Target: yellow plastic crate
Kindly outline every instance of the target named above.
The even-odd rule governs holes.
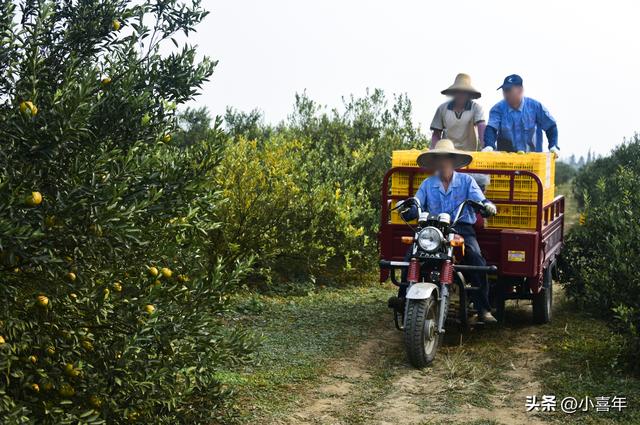
[[[413,193],[409,194],[409,174],[405,172],[396,172],[392,174],[391,195],[397,195],[412,196],[417,191],[421,184],[430,174],[424,173],[418,173],[414,174],[413,179]]]
[[[513,200],[519,200],[534,201],[538,199],[537,186],[532,178],[525,176],[516,176],[514,180],[514,193]],[[510,188],[510,176],[502,175],[491,175],[491,180],[486,189],[486,195],[488,199],[495,200],[508,200]],[[545,205],[549,203],[553,200],[555,192],[555,187],[553,184],[551,187],[543,190],[543,204]]]
[[[510,199],[508,190],[504,191],[492,190],[488,189],[485,193],[487,199],[495,201],[506,200]],[[519,201],[537,201],[537,192],[530,192],[514,191],[513,199]],[[554,198],[554,190],[548,190],[544,191],[543,198],[543,205],[549,204]]]
[[[540,178],[543,188],[543,204],[548,204],[553,200],[555,193],[555,155],[551,153],[531,153],[523,154],[499,152],[472,152],[473,160],[471,164],[465,168],[480,169],[523,170],[532,172]],[[514,200],[536,200],[538,196],[537,191],[537,186],[532,178],[527,176],[516,176],[514,180]],[[487,188],[486,194],[489,199],[502,200],[509,199],[510,176],[492,174],[490,184]]]
[[[409,149],[411,150],[394,150],[392,153],[392,167],[417,167],[417,159],[420,154],[428,150]]]
[[[553,199],[555,194],[555,155],[550,153],[531,153],[523,154],[499,152],[470,152],[474,159],[468,167],[474,169],[523,170],[532,172],[540,178],[543,186],[543,205],[549,204]],[[537,207],[525,205],[503,205],[497,204],[498,214],[486,221],[487,227],[497,228],[535,229]],[[413,183],[414,193],[408,192],[409,180],[409,173],[394,173],[392,177],[391,188],[391,195],[413,196],[428,173],[418,173],[414,175]],[[510,181],[510,176],[493,174],[489,185],[486,189],[486,195],[488,199],[499,201],[509,199]],[[515,176],[514,181],[514,199],[533,201],[538,199],[537,186],[532,178],[527,176]],[[393,151],[392,160],[392,167],[417,167],[417,157],[424,151],[413,149],[401,151]],[[391,224],[404,224],[397,211],[392,211],[390,215]]]
[[[538,176],[542,181],[543,189],[551,188],[554,184],[553,178],[555,174],[555,155],[552,153],[529,153],[523,154],[499,152],[470,152],[474,160],[465,168],[482,169],[515,170],[523,170],[532,172]],[[515,179],[521,179],[532,181],[524,176],[519,176]],[[495,176],[504,179],[508,176]]]
[[[412,196],[416,192],[423,180],[429,176],[427,173],[420,173],[414,174],[413,183],[413,193],[409,193],[409,174],[405,172],[396,172],[392,174],[391,183],[391,195]],[[417,167],[417,159],[420,154],[427,150],[411,149],[409,150],[396,150],[392,152],[392,167]]]
[[[498,211],[496,215],[485,220],[486,227],[491,228],[505,228],[528,229],[536,229],[536,219],[537,207],[526,205],[502,205],[498,204],[497,209]]]

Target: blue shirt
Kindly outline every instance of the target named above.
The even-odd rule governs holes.
[[[542,152],[541,134],[539,130],[545,130],[549,144],[549,149],[557,146],[557,129],[556,122],[547,109],[539,102],[528,97],[524,97],[520,107],[516,109],[512,108],[505,100],[500,101],[491,109],[484,140],[485,146],[491,146],[496,149],[496,140],[503,140],[511,143],[514,151],[522,151],[526,152],[535,151]]]
[[[435,175],[424,180],[421,185],[415,196],[420,202],[423,211],[427,211],[432,214],[448,213],[453,221],[458,207],[467,199],[479,202],[483,202],[486,198],[476,182],[471,176],[465,173],[460,173],[454,172],[452,179],[446,191],[439,176]],[[474,224],[476,221],[476,214],[472,207],[467,205],[461,215],[460,223]],[[415,218],[416,211],[412,211],[413,217],[409,216],[408,218]]]

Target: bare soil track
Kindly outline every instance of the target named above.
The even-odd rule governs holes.
[[[546,348],[541,337],[545,327],[532,325],[530,306],[521,305],[509,307],[506,325],[476,329],[464,334],[453,332],[446,338],[432,366],[422,370],[416,370],[405,362],[402,333],[395,329],[389,315],[371,335],[346,357],[334,361],[316,387],[306,389],[305,396],[291,415],[279,421],[283,424],[374,424],[378,425],[405,424],[543,424],[541,418],[525,411],[526,395],[540,395],[540,385],[535,376],[536,370],[544,365]]]

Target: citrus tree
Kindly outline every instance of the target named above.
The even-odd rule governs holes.
[[[560,264],[567,295],[579,305],[601,317],[612,320],[619,332],[627,338],[629,365],[638,370],[637,354],[640,347],[640,281],[635,264],[640,252],[640,193],[637,189],[637,182],[640,178],[640,137],[637,135],[613,150],[610,156],[597,159],[581,169],[574,180],[574,192],[582,201],[582,219],[580,225],[572,228],[567,237]]]
[[[367,243],[363,227],[357,220],[358,202],[349,191],[344,192],[338,183],[331,181],[321,184],[311,179],[304,163],[304,144],[296,140],[274,135],[260,141],[241,138],[229,142],[219,168],[216,180],[226,199],[223,231],[219,235],[221,241],[220,245],[228,248],[227,258],[251,254],[256,259],[253,265],[254,275],[249,282],[255,284],[317,282],[321,284],[338,282],[345,279],[355,280],[348,273],[353,266],[362,263],[363,248]]]
[[[287,119],[276,126],[265,124],[260,113],[255,110],[247,113],[229,109],[225,116],[226,131],[233,140],[229,143],[218,179],[228,201],[229,214],[225,216],[226,244],[237,252],[253,252],[257,258],[256,266],[263,277],[286,280],[327,283],[372,281],[370,273],[375,267],[382,179],[391,165],[391,154],[394,149],[425,148],[428,140],[411,121],[411,102],[405,95],[397,96],[390,103],[381,90],[374,90],[359,98],[352,96],[344,100],[343,108],[328,110],[303,94],[296,96],[294,111]]]
[[[216,64],[206,58],[198,63],[193,46],[179,44],[178,37],[188,35],[206,15],[198,0],[186,4],[173,0],[86,0],[80,1],[0,0],[0,236],[0,423],[191,423],[214,422],[225,392],[214,378],[218,368],[243,359],[253,344],[245,334],[223,323],[226,295],[246,271],[241,260],[225,261],[211,241],[218,224],[220,194],[212,182],[220,159],[224,136],[215,126],[204,134],[203,142],[176,145],[175,107],[193,98]]]

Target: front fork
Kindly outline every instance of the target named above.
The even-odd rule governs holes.
[[[445,332],[444,327],[448,313],[449,299],[449,287],[453,282],[453,265],[451,260],[447,260],[442,263],[440,274],[440,285],[439,312],[439,316],[437,319],[437,332],[442,334]],[[420,272],[420,264],[416,259],[412,259],[409,266],[407,277],[409,284],[419,282]]]
[[[453,263],[449,260],[442,263],[440,274],[440,299],[438,323],[438,333],[442,334],[445,332],[444,327],[448,313],[449,299],[449,287],[453,282]]]

